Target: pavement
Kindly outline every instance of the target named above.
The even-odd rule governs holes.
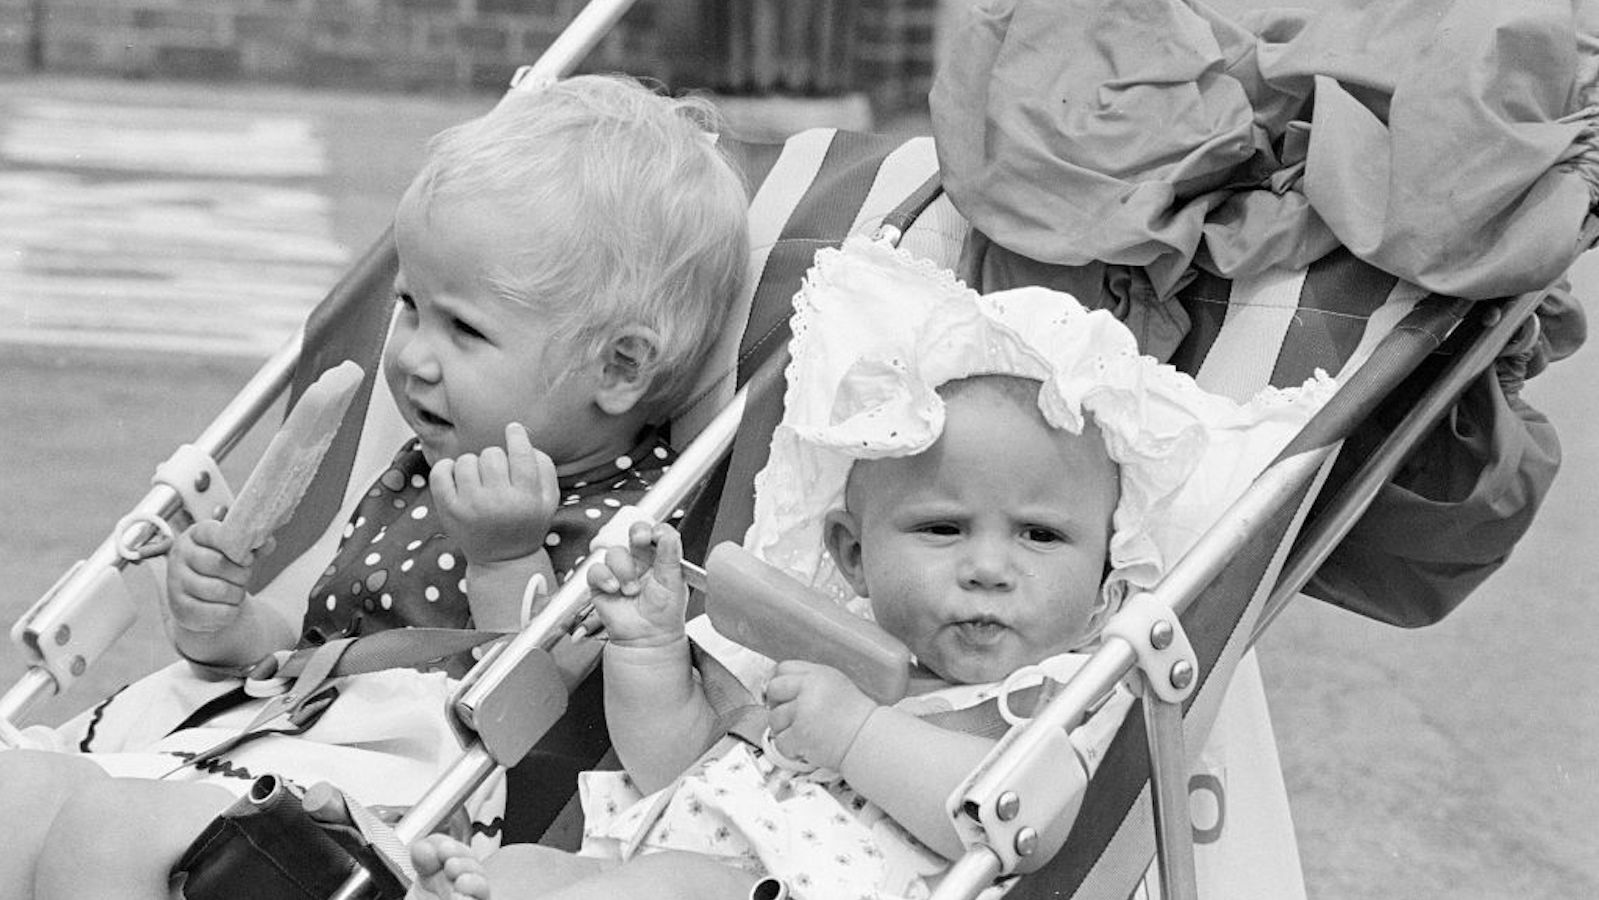
[[[491,97],[439,98],[65,79],[23,79],[0,89],[0,385],[0,586],[0,618],[10,622],[98,539],[144,490],[156,462],[203,427],[355,257],[380,235],[430,133],[487,109]],[[1311,898],[1581,898],[1599,896],[1599,744],[1592,637],[1599,632],[1599,607],[1590,601],[1599,573],[1593,505],[1599,461],[1599,420],[1589,386],[1599,381],[1599,353],[1590,348],[1535,380],[1526,395],[1560,426],[1567,450],[1565,470],[1534,529],[1508,565],[1439,626],[1412,632],[1386,627],[1311,601],[1297,604],[1277,622],[1260,651]],[[152,611],[84,685],[38,711],[52,722],[170,658]],[[267,436],[249,439],[224,469],[239,480]],[[1599,259],[1579,262],[1578,293],[1599,297]],[[0,648],[0,680],[20,672],[20,654],[8,644]],[[897,131],[926,128],[915,119],[886,124]]]

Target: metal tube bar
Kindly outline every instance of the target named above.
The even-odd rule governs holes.
[[[48,671],[41,667],[30,667],[24,673],[0,698],[0,717],[9,722],[18,722],[36,702],[54,693],[56,689],[56,681]]]
[[[1150,783],[1162,896],[1166,900],[1199,900],[1188,787],[1189,769],[1184,737],[1184,725],[1180,703],[1163,701],[1148,685],[1146,680],[1142,704],[1151,763]]]
[[[464,750],[462,755],[395,826],[395,834],[402,844],[408,845],[431,831],[460,807],[494,770],[496,763],[480,743],[475,743]]]
[[[1000,858],[985,846],[977,845],[968,849],[960,859],[955,861],[931,896],[930,900],[953,900],[976,897],[990,886],[1002,874],[1002,864]]]
[[[518,77],[518,84],[532,87],[547,81],[565,76],[589,53],[633,5],[634,0],[590,0],[539,58]]]
[[[219,461],[228,454],[271,407],[290,384],[300,357],[303,331],[298,329],[258,370],[193,443]]]
[[[1269,519],[1287,503],[1292,502],[1298,490],[1311,481],[1331,451],[1331,447],[1320,447],[1278,460],[1261,474],[1246,492],[1194,544],[1151,592],[1180,615],[1251,540],[1257,537],[1257,524]]]
[[[365,868],[357,868],[346,880],[335,893],[331,895],[330,900],[361,900],[365,895],[367,890],[371,885],[371,879]]]

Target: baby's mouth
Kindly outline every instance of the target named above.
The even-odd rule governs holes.
[[[442,429],[450,427],[452,423],[448,420],[418,405],[415,409],[415,414],[418,422],[430,428],[438,429]]]
[[[1009,630],[1005,624],[997,620],[989,619],[972,619],[952,623],[951,627],[955,630],[960,640],[970,646],[986,646],[994,643],[1004,636]]]

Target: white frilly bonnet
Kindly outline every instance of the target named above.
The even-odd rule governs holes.
[[[785,413],[772,439],[769,461],[756,480],[755,516],[744,545],[758,556],[869,618],[869,604],[855,597],[822,546],[824,514],[842,505],[846,477],[855,460],[915,455],[930,447],[942,431],[945,409],[934,388],[951,380],[982,374],[1008,374],[1040,380],[1039,407],[1049,425],[1080,434],[1086,413],[1094,418],[1120,471],[1121,492],[1113,518],[1109,575],[1101,590],[1101,609],[1112,612],[1130,591],[1150,587],[1272,459],[1336,387],[1322,372],[1298,389],[1266,390],[1245,404],[1202,390],[1189,376],[1139,353],[1132,333],[1107,311],[1087,311],[1068,294],[1033,286],[980,296],[945,270],[898,249],[857,236],[838,249],[820,250],[795,301]]]

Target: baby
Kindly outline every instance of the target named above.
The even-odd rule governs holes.
[[[1202,392],[1186,377],[1135,353],[1130,334],[1106,313],[1087,313],[1066,295],[1035,289],[982,298],[883,247],[858,242],[822,255],[798,299],[788,403],[758,488],[756,520],[746,544],[794,576],[850,602],[909,647],[917,662],[911,697],[893,706],[878,705],[834,668],[796,661],[750,663],[704,628],[693,635],[764,695],[770,750],[727,735],[691,664],[679,540],[669,526],[634,525],[627,547],[609,549],[589,577],[611,641],[605,651],[607,722],[625,773],[591,773],[584,778],[585,844],[578,858],[527,845],[503,848],[481,865],[460,842],[434,835],[412,849],[425,888],[441,896],[516,897],[607,897],[647,886],[650,897],[923,897],[964,846],[946,809],[950,796],[991,749],[996,735],[944,728],[938,713],[973,708],[1023,685],[1069,678],[1128,588],[1152,585],[1188,534],[1163,527],[1164,514],[1191,504],[1178,496],[1207,449],[1209,435],[1266,423],[1251,461],[1274,451],[1315,406],[1314,390],[1246,408]],[[1120,689],[1071,739],[1091,772],[1131,702]],[[1070,822],[1045,837],[1057,847]]]
[[[491,113],[439,135],[395,213],[397,315],[384,354],[384,375],[403,420],[416,433],[360,502],[298,628],[246,590],[257,550],[232,559],[217,544],[217,523],[198,523],[176,539],[169,564],[168,630],[178,651],[199,672],[247,668],[275,651],[412,626],[506,630],[521,625],[523,592],[534,579],[570,570],[609,513],[639,496],[674,458],[658,426],[689,401],[706,354],[741,287],[748,258],[743,183],[706,134],[705,104],[659,96],[628,80],[589,76],[510,95]],[[146,679],[97,711],[77,753],[0,752],[0,807],[12,816],[7,854],[0,864],[0,897],[167,898],[170,872],[184,848],[261,773],[277,772],[302,785],[328,780],[365,805],[409,806],[460,750],[447,718],[447,701],[462,665],[457,657],[439,665],[371,672],[341,679],[337,701],[300,734],[274,734],[213,754],[208,751],[247,728],[262,703],[239,692],[230,710],[161,723],[137,721],[206,685],[185,663]]]

